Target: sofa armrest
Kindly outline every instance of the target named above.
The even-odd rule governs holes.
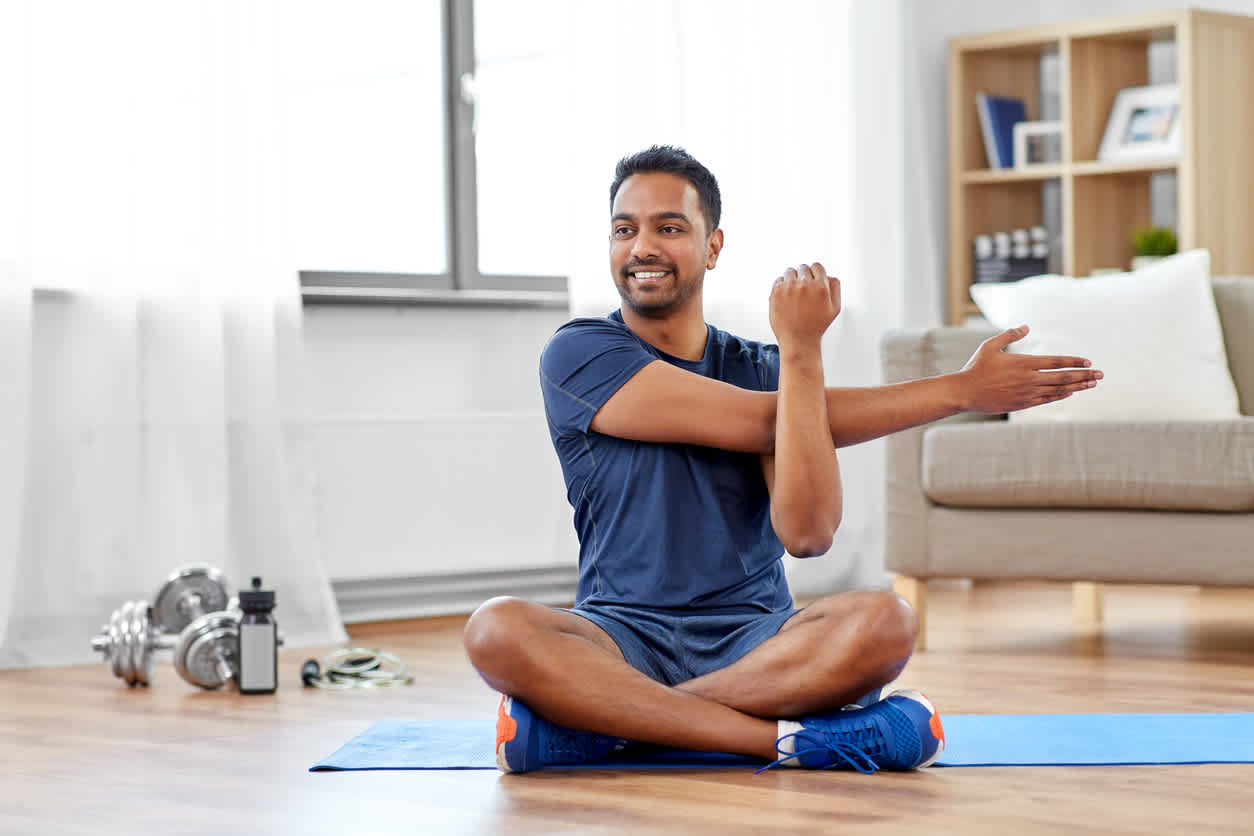
[[[957,371],[963,366],[983,341],[995,335],[997,331],[984,329],[954,326],[944,326],[923,330],[889,330],[882,339],[882,361],[885,383],[893,383]]]
[[[922,441],[926,425],[892,434],[886,438],[885,549],[885,568],[890,571],[919,578],[929,577],[928,514],[932,504],[922,490]],[[961,327],[940,327],[921,331],[892,330],[886,333],[881,342],[881,359],[884,383],[897,383],[956,371],[962,367],[982,342],[997,332]],[[950,422],[996,420],[996,416],[962,414],[943,420]]]
[[[1247,416],[1254,416],[1254,276],[1217,276],[1212,279],[1212,286],[1223,333],[1228,364],[1238,394],[1241,412]]]

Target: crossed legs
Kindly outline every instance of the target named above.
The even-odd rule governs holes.
[[[496,598],[485,603],[469,618],[464,642],[471,662],[490,687],[522,700],[541,715],[564,726],[663,746],[745,754],[770,759],[776,757],[777,720],[837,708],[896,678],[908,660],[917,634],[917,622],[908,604],[891,592],[859,591],[823,598],[790,618],[775,635],[729,667],[668,687],[630,667],[606,631],[576,614],[511,598]]]

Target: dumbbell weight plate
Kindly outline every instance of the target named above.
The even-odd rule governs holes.
[[[110,620],[91,642],[92,649],[103,654],[105,663],[114,675],[132,686],[139,684],[146,685],[151,683],[153,658],[156,650],[172,649],[177,637],[155,632],[152,628],[148,602],[141,600],[126,602],[112,613]]]
[[[136,612],[139,608],[139,602],[129,601],[124,604],[121,613],[121,644],[117,651],[120,662],[121,676],[129,687],[138,684],[138,675],[135,665],[136,651],[138,646],[136,631],[137,625]]]
[[[196,619],[182,631],[174,650],[174,664],[179,675],[187,681],[206,689],[214,689],[224,684],[227,678],[224,664],[233,675],[238,669],[239,615],[231,612],[210,612]]]
[[[231,597],[225,577],[219,569],[203,565],[189,565],[176,570],[170,575],[154,597],[152,605],[152,621],[157,631],[173,634],[178,634],[200,615],[225,610]]]
[[[142,651],[143,633],[146,623],[146,602],[127,601],[112,613],[109,623],[104,626],[100,634],[92,639],[91,648],[105,655],[104,661],[114,675],[132,686],[141,681],[137,672],[144,670],[142,655],[136,656],[137,647]],[[139,637],[139,644],[131,637],[134,631]],[[139,659],[140,668],[135,667],[135,659]],[[142,684],[148,684],[145,677]]]
[[[128,636],[134,601],[126,601],[122,606],[112,614],[108,628],[108,640],[107,649],[111,670],[114,676],[122,679],[130,684],[131,679],[129,669]]]
[[[148,602],[142,600],[133,603],[127,641],[129,675],[126,680],[129,685],[139,684],[149,685],[151,681],[154,643],[150,627],[149,610]]]

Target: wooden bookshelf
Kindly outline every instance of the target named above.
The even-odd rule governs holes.
[[[1061,184],[1061,266],[1066,275],[1083,276],[1098,268],[1127,268],[1132,256],[1131,231],[1150,222],[1150,178],[1161,172],[1175,172],[1177,233],[1180,249],[1209,248],[1213,273],[1254,273],[1254,95],[1254,17],[1187,9],[959,37],[950,41],[948,57],[949,205],[949,323],[958,324],[977,311],[970,297],[974,236],[1043,224],[1042,186],[1050,181]],[[1180,89],[1182,150],[1178,159],[1141,162],[1099,162],[1098,152],[1116,94],[1124,88],[1149,85],[1149,44],[1160,41],[1175,41],[1175,77]],[[1023,170],[989,170],[975,104],[976,92],[1023,99],[1029,120],[1040,120],[1041,58],[1057,54],[1063,130],[1062,159],[1058,164]]]

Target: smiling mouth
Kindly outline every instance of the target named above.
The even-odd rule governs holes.
[[[661,271],[638,271],[628,274],[640,285],[651,285],[656,284],[669,275],[670,271],[663,270]]]

